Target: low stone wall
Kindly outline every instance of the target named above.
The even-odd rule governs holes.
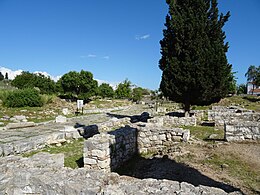
[[[93,169],[97,170],[102,169],[108,171],[114,170],[118,167],[123,163],[128,160],[136,153],[137,149],[136,144],[137,144],[136,135],[136,129],[128,126],[124,127],[109,133],[108,134],[104,133],[98,134],[89,139],[85,140],[84,147],[84,167],[88,169]]]
[[[255,113],[251,111],[236,107],[227,107],[215,106],[217,107],[213,107],[212,110],[208,110],[208,120],[210,121],[214,121],[216,127],[224,127],[225,122],[226,123],[230,123],[230,122],[235,120],[252,121],[260,121],[260,113]]]
[[[77,139],[81,137],[81,136],[77,130],[77,129],[72,126],[64,126],[64,129],[59,130],[59,131],[43,135],[41,135],[25,138],[27,137],[8,137],[4,139],[1,139],[0,146],[0,157],[2,156],[6,156],[16,154],[21,154],[30,151],[40,149],[46,146],[47,145],[56,145],[58,146],[70,139]]]
[[[169,127],[174,126],[172,127],[189,126],[196,126],[197,119],[195,118],[197,117],[176,117],[170,116],[166,115],[168,116],[155,117],[151,119],[148,119],[148,123],[152,123],[161,126],[165,126]]]
[[[118,106],[120,107],[106,108],[102,108],[88,109],[84,109],[83,112],[84,114],[97,113],[106,113],[114,111],[122,110],[126,110],[130,108],[132,106]]]
[[[243,121],[239,121],[235,120],[237,121],[232,121],[224,125],[225,135],[225,140],[230,141],[241,141],[249,139],[254,140],[260,140],[260,124],[259,122]]]
[[[139,123],[133,127],[127,126],[124,127],[111,132],[105,133],[97,134],[85,140],[84,147],[84,167],[87,169],[104,170],[109,171],[114,170],[120,166],[126,161],[133,157],[137,152],[140,153],[153,152],[161,150],[163,148],[172,146],[174,143],[182,141],[188,141],[190,136],[189,130],[184,130],[181,128],[166,129],[161,126],[156,126],[152,123],[144,124],[146,123]]]
[[[153,124],[145,124],[147,125],[140,126],[138,129],[137,143],[138,143],[138,153],[156,152],[166,147],[170,147],[174,145],[177,142],[184,141],[188,141],[190,137],[190,131],[188,130],[184,130],[181,128],[177,128],[167,129],[160,126],[157,126]]]

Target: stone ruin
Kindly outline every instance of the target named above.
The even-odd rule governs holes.
[[[181,141],[187,142],[190,137],[190,130],[184,130],[181,128],[167,128],[162,125],[169,120],[167,116],[165,122],[163,118],[148,119],[148,123],[143,123],[141,122],[130,126],[126,124],[126,126],[110,132],[106,133],[97,134],[92,137],[85,140],[84,147],[84,167],[88,169],[100,169],[109,171],[114,170],[122,165],[126,161],[132,158],[136,153],[141,154],[141,153],[156,152],[163,150],[163,148],[169,147]],[[160,119],[161,124],[156,122]]]
[[[254,140],[259,140],[260,138],[260,113],[255,113],[252,111],[233,106],[233,107],[214,106],[213,105],[212,110],[208,110],[208,120],[210,121],[214,121],[215,123],[215,127],[218,128],[224,128],[225,136],[225,140],[228,141],[233,141]]]
[[[0,172],[7,173],[0,176],[0,194],[86,194],[152,194],[150,193],[160,194],[242,194],[239,192],[226,192],[222,189],[200,185],[196,186],[185,182],[151,179],[139,179],[120,176],[116,173],[111,172],[138,153],[156,152],[172,146],[181,141],[188,141],[190,137],[190,132],[176,126],[188,126],[196,126],[196,117],[181,118],[168,116],[147,119],[147,122],[139,122],[131,123],[129,118],[118,119],[114,118],[108,121],[94,125],[86,126],[78,124],[73,127],[64,125],[64,129],[59,132],[51,134],[46,137],[41,137],[41,141],[33,143],[33,149],[41,142],[47,142],[50,144],[57,144],[67,139],[83,137],[87,138],[84,142],[84,168],[74,169],[64,168],[64,155],[53,155],[45,153],[37,154],[30,158],[23,158],[20,156],[8,156],[0,158]],[[31,149],[26,146],[19,145],[20,149],[16,149],[14,153],[20,153]],[[11,152],[5,155],[14,154]],[[2,151],[7,152],[6,148]],[[114,126],[118,128],[113,130]],[[15,148],[14,144],[11,148]]]

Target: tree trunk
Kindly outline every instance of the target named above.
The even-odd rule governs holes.
[[[252,94],[253,96],[254,91],[254,87],[255,87],[254,83],[252,83],[253,85]]]
[[[189,101],[186,101],[184,106],[185,116],[185,117],[189,117],[190,115],[190,105]]]

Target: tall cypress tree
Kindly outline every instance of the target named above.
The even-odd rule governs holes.
[[[160,89],[165,96],[174,101],[184,104],[185,111],[190,111],[190,105],[203,105],[215,102],[226,96],[233,78],[231,70],[232,66],[227,62],[226,53],[228,49],[228,43],[224,43],[225,34],[222,28],[230,16],[229,11],[225,16],[219,13],[217,6],[217,0],[165,0],[169,6],[169,11],[166,17],[165,29],[163,31],[164,38],[160,41],[161,47],[161,52],[162,56],[159,62],[159,66],[162,71],[162,79],[160,85]]]

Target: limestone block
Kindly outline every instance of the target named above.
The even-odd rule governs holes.
[[[11,154],[13,154],[13,144],[11,143],[6,143],[8,144],[3,144],[2,146],[3,152],[3,156],[7,156]]]
[[[183,133],[183,136],[182,137],[184,142],[187,142],[190,138],[190,131],[189,130],[185,130]]]
[[[98,150],[92,150],[91,152],[93,157],[94,156],[99,157],[97,158],[102,160],[107,158],[107,154],[106,151]]]
[[[94,158],[89,158],[85,157],[84,160],[84,164],[89,165],[93,165],[97,164],[97,160],[93,159]]]
[[[97,165],[98,163],[98,167],[102,168],[100,169],[110,168],[110,159],[105,159],[107,160],[98,161]]]
[[[6,129],[14,129],[19,128],[34,127],[36,124],[33,122],[19,122],[17,123],[10,123],[6,125]]]
[[[26,141],[28,142],[22,141],[17,141],[13,143],[13,149],[16,154],[18,154],[26,152],[31,150],[35,148],[35,146],[34,142]]]
[[[69,113],[69,109],[67,108],[63,108],[62,111],[63,116],[64,115],[68,115]]]
[[[159,140],[166,140],[166,135],[164,134],[162,134],[158,136],[159,138]]]
[[[55,120],[57,124],[58,123],[66,123],[67,122],[67,118],[64,116],[60,115],[58,116],[57,116]]]

